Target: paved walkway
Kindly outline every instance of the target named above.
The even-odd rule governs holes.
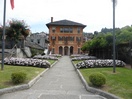
[[[74,68],[70,60],[69,56],[63,56],[58,63],[51,68],[45,73],[44,74],[42,78],[38,81],[29,89],[16,92],[14,92],[2,95],[1,97],[0,95],[0,99],[103,99],[102,97],[98,95],[94,95],[91,93],[87,92],[83,85]]]

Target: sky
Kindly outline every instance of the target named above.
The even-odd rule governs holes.
[[[39,32],[43,32],[41,31],[48,33],[48,29],[46,26],[47,23],[51,22],[51,17],[53,17],[53,21],[57,21],[65,19],[80,23],[81,23],[87,26],[84,28],[84,32],[88,32],[101,31],[102,28],[111,28],[113,27],[112,23],[113,25],[112,4],[112,0],[14,0],[14,4],[15,6],[13,10],[11,8],[10,4],[10,0],[5,0],[7,1],[6,6],[6,25],[11,19],[23,20],[25,21],[28,26],[29,24],[30,29],[32,33]],[[128,25],[132,25],[132,0],[117,0],[116,11],[116,22],[115,26],[120,28],[125,26]],[[3,25],[3,22],[4,0],[0,0],[0,25]]]

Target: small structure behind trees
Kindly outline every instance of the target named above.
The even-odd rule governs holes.
[[[37,45],[38,45],[38,49],[40,49],[41,46],[41,50],[43,47],[43,51],[44,51],[48,50],[49,39],[48,38],[48,34],[44,32],[39,32],[41,33],[36,32],[38,33],[33,33],[26,38],[27,42],[33,43]],[[44,53],[47,54],[49,53]]]

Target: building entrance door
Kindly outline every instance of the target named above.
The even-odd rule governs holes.
[[[70,55],[73,54],[73,46],[71,46],[70,49]]]
[[[64,47],[64,55],[68,55],[68,47],[66,47],[68,46]]]
[[[59,48],[59,54],[63,55],[63,49],[61,45]]]

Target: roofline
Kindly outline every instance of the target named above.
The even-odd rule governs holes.
[[[46,25],[49,29],[49,26],[77,26],[85,28],[87,26],[85,25],[84,25],[80,23],[72,21],[70,22],[76,23],[74,24],[63,24],[57,23],[55,22],[65,21],[69,21],[71,20],[62,20],[58,21],[52,22],[46,24]]]
[[[49,26],[77,26],[85,28],[87,26],[85,25],[81,26],[83,25],[64,25],[52,24],[46,24],[46,25],[49,29]]]

